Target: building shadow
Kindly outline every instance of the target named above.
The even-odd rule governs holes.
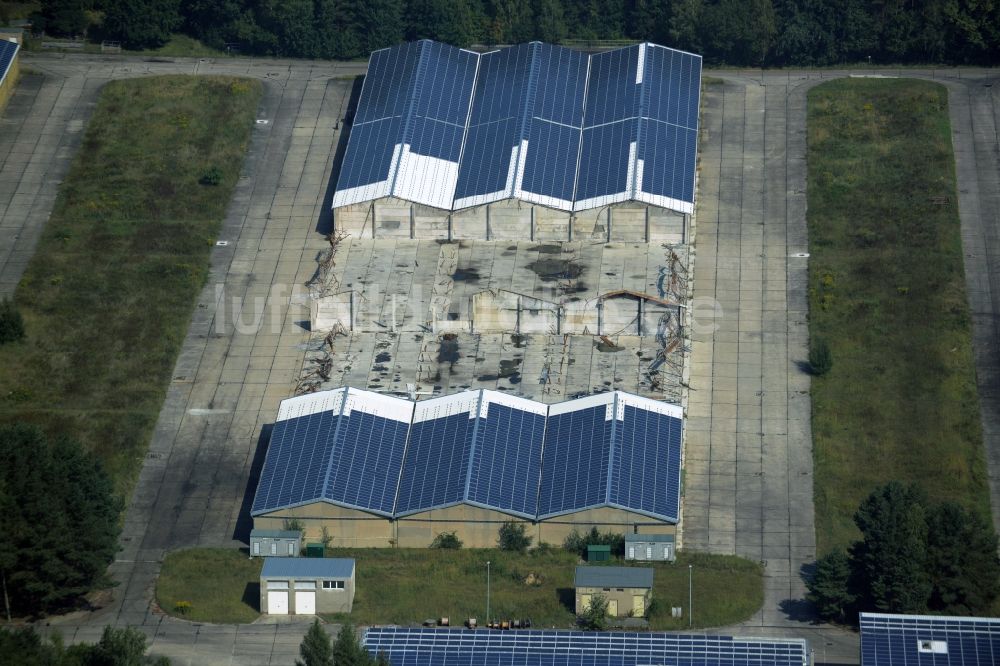
[[[335,150],[330,180],[327,186],[315,231],[325,236],[333,231],[332,201],[348,144],[354,117],[364,81],[365,76],[358,76],[354,80],[344,115],[338,122],[340,129],[339,139]],[[330,81],[327,85],[334,85],[335,81]]]
[[[268,445],[273,428],[273,424],[266,424],[262,428],[257,444],[253,459],[247,484],[232,537],[233,539],[249,545],[249,535],[253,525],[253,520],[250,512],[266,455]]]
[[[575,602],[576,604],[575,589],[573,588],[558,588],[556,590],[560,604],[564,606],[568,611],[574,614],[576,613]]]
[[[241,601],[245,604],[258,612],[265,612],[260,607],[260,597],[261,587],[259,582],[252,582],[246,584]]]

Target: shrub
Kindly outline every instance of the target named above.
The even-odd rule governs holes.
[[[463,545],[461,540],[457,536],[455,532],[443,532],[436,535],[430,546],[431,548],[446,549],[460,549]]]
[[[578,625],[583,629],[589,631],[603,631],[607,623],[608,600],[602,594],[595,594],[592,598],[589,607],[581,614],[577,618]]]
[[[289,531],[300,531],[305,537],[305,527],[303,521],[298,518],[292,518],[283,520],[283,529]]]
[[[217,167],[213,166],[206,171],[199,179],[200,184],[208,186],[217,186],[222,182],[223,174],[221,170]]]
[[[526,534],[526,524],[508,520],[500,527],[498,537],[498,545],[500,549],[506,551],[525,552],[531,544],[532,538]]]
[[[24,335],[24,329],[23,320],[12,299],[4,298],[0,303],[0,344],[17,341],[23,339]]]
[[[192,610],[192,604],[188,601],[182,600],[175,603],[174,611],[180,615],[186,615]]]
[[[831,352],[827,343],[824,338],[816,338],[810,346],[809,357],[809,366],[812,374],[818,376],[822,376],[826,374],[831,370],[833,361]]]
[[[611,552],[614,557],[624,558],[624,535],[612,532],[601,533],[593,526],[590,531],[582,534],[573,529],[563,542],[563,549],[576,553],[581,558],[586,558],[588,545],[606,545],[611,546]]]

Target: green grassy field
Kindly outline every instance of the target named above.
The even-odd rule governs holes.
[[[892,480],[919,483],[932,498],[953,500],[989,512],[987,480],[972,358],[946,88],[924,81],[855,79],[829,82],[812,89],[808,101],[808,191],[810,335],[828,340],[834,361],[830,374],[813,379],[812,392],[817,537],[819,554],[844,546],[859,536],[851,518],[861,500],[877,486]]]
[[[362,625],[383,624],[415,625],[428,618],[448,617],[457,623],[469,617],[485,618],[486,560],[491,561],[491,614],[496,618],[531,618],[535,627],[573,627],[573,578],[577,555],[558,549],[517,554],[494,550],[366,549],[329,551],[327,556],[356,558],[357,584],[354,609],[350,616],[332,616],[328,619]],[[194,620],[225,623],[250,621],[257,615],[261,559],[248,560],[245,553],[231,550],[193,549],[168,554],[155,591],[162,610]],[[689,564],[693,565],[694,627],[720,626],[745,620],[763,604],[762,571],[760,565],[737,557],[681,553],[676,564],[655,564],[654,591],[655,608],[650,621],[653,629],[684,629],[689,619],[670,618],[670,606],[687,606]],[[177,601],[189,601],[191,608],[183,615],[176,610]]]
[[[245,551],[216,548],[196,548],[167,553],[156,586],[156,603],[167,613],[193,621],[224,623],[250,623],[259,616],[259,579],[263,558],[249,558]],[[184,602],[179,608],[178,602]]]
[[[113,476],[118,490],[127,496],[139,468],[198,295],[206,279],[210,251],[240,171],[262,89],[259,82],[238,78],[169,76],[109,82],[103,90],[78,153],[60,189],[54,209],[15,296],[28,329],[26,341],[0,347],[0,420],[36,422],[52,433],[67,433],[97,453]],[[218,185],[199,185],[199,179],[214,166],[222,176]]]
[[[137,51],[123,50],[124,53],[164,57],[218,57],[227,55],[222,51],[207,46],[195,38],[178,33],[171,36],[170,40],[161,47]]]

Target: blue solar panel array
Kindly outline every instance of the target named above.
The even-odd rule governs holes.
[[[675,522],[678,514],[682,418],[643,407],[625,394],[606,394],[607,402],[547,415],[539,406],[525,410],[499,402],[482,390],[459,413],[411,422],[375,416],[357,408],[323,411],[275,423],[251,515],[322,500],[387,516],[401,516],[465,502],[534,520],[600,506],[611,506]],[[607,418],[609,410],[618,418]]]
[[[323,488],[340,416],[328,411],[280,421],[273,428],[266,457],[251,512],[265,511],[277,507],[291,506],[317,500],[323,496]]]
[[[466,471],[468,467],[471,437],[475,422],[466,412],[453,415],[412,423],[409,448],[404,465],[395,512],[400,514],[409,513],[460,502],[464,497]]]
[[[809,662],[809,645],[804,639],[745,639],[722,636],[621,632],[530,631],[480,631],[384,627],[367,629],[363,640],[364,646],[374,657],[383,651],[393,666],[633,666],[653,664],[669,664],[676,666],[806,666]]]
[[[323,496],[339,503],[387,514],[392,514],[409,426],[406,422],[378,417],[355,409],[349,416],[342,416],[325,483]]]
[[[539,509],[540,516],[564,513],[586,507],[598,506],[607,502],[607,486],[610,446],[615,420],[605,418],[607,406],[601,405],[596,407],[549,416],[547,427],[541,477]]]
[[[490,404],[487,416],[480,420],[469,472],[466,500],[532,518],[537,514],[538,480],[546,418],[542,415],[497,404]]]
[[[3,82],[16,56],[19,49],[19,44],[5,39],[0,39],[0,83]]]
[[[679,510],[680,482],[681,424],[679,419],[625,405],[625,417],[616,432],[609,495],[609,504],[629,507],[634,510],[651,514],[677,517]]]
[[[1000,618],[925,616],[861,613],[861,666],[994,666],[1000,663]]]
[[[425,40],[373,53],[334,198],[335,207],[392,194],[435,205],[447,202],[456,209],[515,196],[565,210],[579,210],[629,198],[688,212],[693,208],[701,69],[701,57],[647,43],[593,55],[537,42],[511,47],[481,55]],[[430,185],[396,182],[400,164],[392,156],[401,153],[405,144],[411,152],[447,161],[458,171],[452,180],[431,169],[415,177],[429,179]]]

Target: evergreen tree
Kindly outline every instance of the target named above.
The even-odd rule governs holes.
[[[348,624],[344,624],[338,634],[332,648],[333,656],[333,663],[337,666],[366,666],[370,660],[366,651],[360,646],[352,626]]]
[[[0,512],[0,533],[5,534],[0,552],[1,573],[13,614],[50,612],[72,605],[103,580],[104,572],[117,550],[118,518],[122,505],[113,492],[112,483],[97,460],[74,443],[64,439],[49,440],[35,427],[20,425],[0,425],[0,479],[7,510]]]
[[[173,31],[182,25],[179,10],[179,0],[105,0],[105,11],[103,30],[108,37],[121,42],[126,48],[139,49],[160,47],[170,40]]]
[[[988,615],[997,596],[1000,583],[1000,563],[997,556],[997,537],[991,524],[982,516],[953,503],[941,503],[928,511],[928,531],[927,564],[932,586],[929,604],[930,610],[955,615]]]
[[[817,611],[823,619],[844,622],[853,609],[855,598],[850,589],[852,571],[850,558],[842,551],[833,551],[817,561],[815,575],[808,583],[810,600],[816,605]]]
[[[296,660],[296,666],[334,666],[334,653],[330,637],[316,618],[310,627],[300,646],[300,652],[301,660]]]
[[[861,608],[893,613],[920,613],[926,611],[932,584],[927,573],[927,551],[928,532],[923,495],[916,486],[905,486],[898,482],[892,482],[874,491],[861,505],[854,519],[864,538],[852,548],[861,590],[866,596]]]
[[[350,59],[365,55],[362,50],[361,41],[359,37],[355,7],[349,0],[316,0],[316,32],[320,57],[336,59]]]
[[[368,52],[382,48],[392,46],[403,40],[405,30],[402,0],[358,0],[355,11],[358,18],[358,29],[364,50]]]
[[[40,19],[41,26],[46,33],[58,36],[73,36],[82,35],[87,29],[89,22],[85,10],[90,8],[92,3],[85,0],[43,0],[41,4]]]
[[[560,0],[537,0],[535,4],[535,39],[551,43],[558,43],[566,38],[567,30],[563,6]]]

